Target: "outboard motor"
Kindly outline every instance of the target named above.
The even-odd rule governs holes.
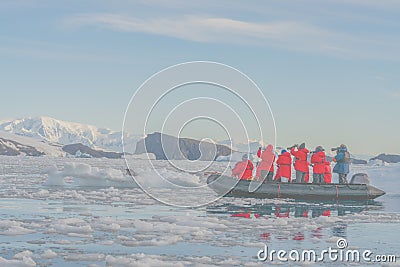
[[[367,174],[363,173],[356,173],[358,174],[354,174],[351,179],[350,184],[364,184],[369,185],[370,183],[370,179]]]

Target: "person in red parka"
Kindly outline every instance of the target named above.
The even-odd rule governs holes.
[[[253,163],[249,160],[248,159],[248,155],[246,154],[245,153],[242,157],[242,161],[241,161],[237,163],[232,171],[232,176],[234,177],[238,177],[243,180],[252,180],[253,173],[252,175],[252,173],[254,168]]]
[[[329,161],[325,161],[325,168],[324,177],[324,181],[326,184],[330,184],[332,181],[332,172],[331,165]]]
[[[309,152],[309,150],[305,148],[305,143],[302,143],[296,150],[297,146],[297,145],[293,146],[290,150],[291,154],[295,157],[294,167],[296,171],[296,183],[303,183],[305,182],[305,178],[309,171],[309,164],[307,161],[307,156]]]
[[[291,180],[291,169],[292,159],[290,153],[285,150],[282,150],[281,153],[278,158],[276,164],[277,162],[277,170],[276,175],[274,180],[280,182],[278,181],[283,182],[284,179],[288,181],[286,182],[290,182]]]
[[[311,157],[311,162],[313,165],[313,183],[316,184],[324,183],[325,164],[326,160],[326,155],[323,148],[321,146],[317,146],[315,150]]]
[[[268,145],[265,150],[261,152],[261,149],[258,150],[257,155],[260,155],[261,161],[257,167],[256,173],[256,177],[261,180],[264,181],[268,182],[273,180],[274,170],[274,166],[275,156],[274,152],[273,147],[272,145]]]

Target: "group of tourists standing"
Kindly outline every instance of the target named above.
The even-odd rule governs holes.
[[[260,147],[256,154],[261,160],[256,167],[256,172],[253,179],[254,164],[248,158],[247,154],[243,154],[242,161],[237,163],[232,171],[232,176],[247,180],[255,179],[266,182],[285,182],[310,183],[309,166],[313,166],[313,176],[312,183],[319,184],[328,184],[332,182],[332,174],[331,163],[327,160],[325,152],[322,146],[318,146],[311,152],[305,147],[305,142],[300,145],[294,145],[286,150],[283,150],[276,160],[273,145],[268,145],[264,150]],[[338,173],[339,177],[339,183],[343,184],[347,184],[347,174],[349,173],[350,155],[347,149],[346,145],[342,144],[337,148],[330,149],[336,152],[336,156],[331,160],[336,163],[333,169],[333,173]],[[295,170],[295,181],[291,180],[292,172],[292,162]],[[311,153],[310,163],[308,160],[310,152]],[[275,174],[275,159],[277,168]]]

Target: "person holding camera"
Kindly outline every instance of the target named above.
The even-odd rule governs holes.
[[[296,172],[296,183],[305,183],[305,179],[309,170],[309,163],[307,162],[307,158],[309,151],[309,150],[305,148],[305,143],[303,143],[299,146],[295,145],[290,148],[287,149],[289,149],[291,154],[295,157],[294,167]]]
[[[324,179],[325,167],[326,155],[322,146],[317,146],[311,157],[311,162],[313,165],[313,183],[316,184],[320,184],[325,182]]]
[[[333,158],[333,161],[337,163],[336,164],[333,169],[333,173],[338,173],[339,177],[339,183],[342,184],[346,184],[348,183],[347,179],[347,175],[349,172],[350,158],[350,154],[347,149],[346,145],[343,144],[339,146],[341,147],[331,149],[332,151],[336,151],[337,155]]]

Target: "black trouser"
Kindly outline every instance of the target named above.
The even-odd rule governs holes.
[[[296,183],[305,183],[305,178],[307,173],[296,170]]]
[[[347,174],[345,174],[339,173],[339,184],[347,184],[348,182],[346,176],[347,178]]]
[[[273,181],[273,177],[274,173],[273,172],[265,171],[266,170],[261,170],[261,179],[265,182],[271,182]]]
[[[313,182],[311,183],[315,184],[318,184],[325,183],[324,180],[324,174],[313,174]]]

